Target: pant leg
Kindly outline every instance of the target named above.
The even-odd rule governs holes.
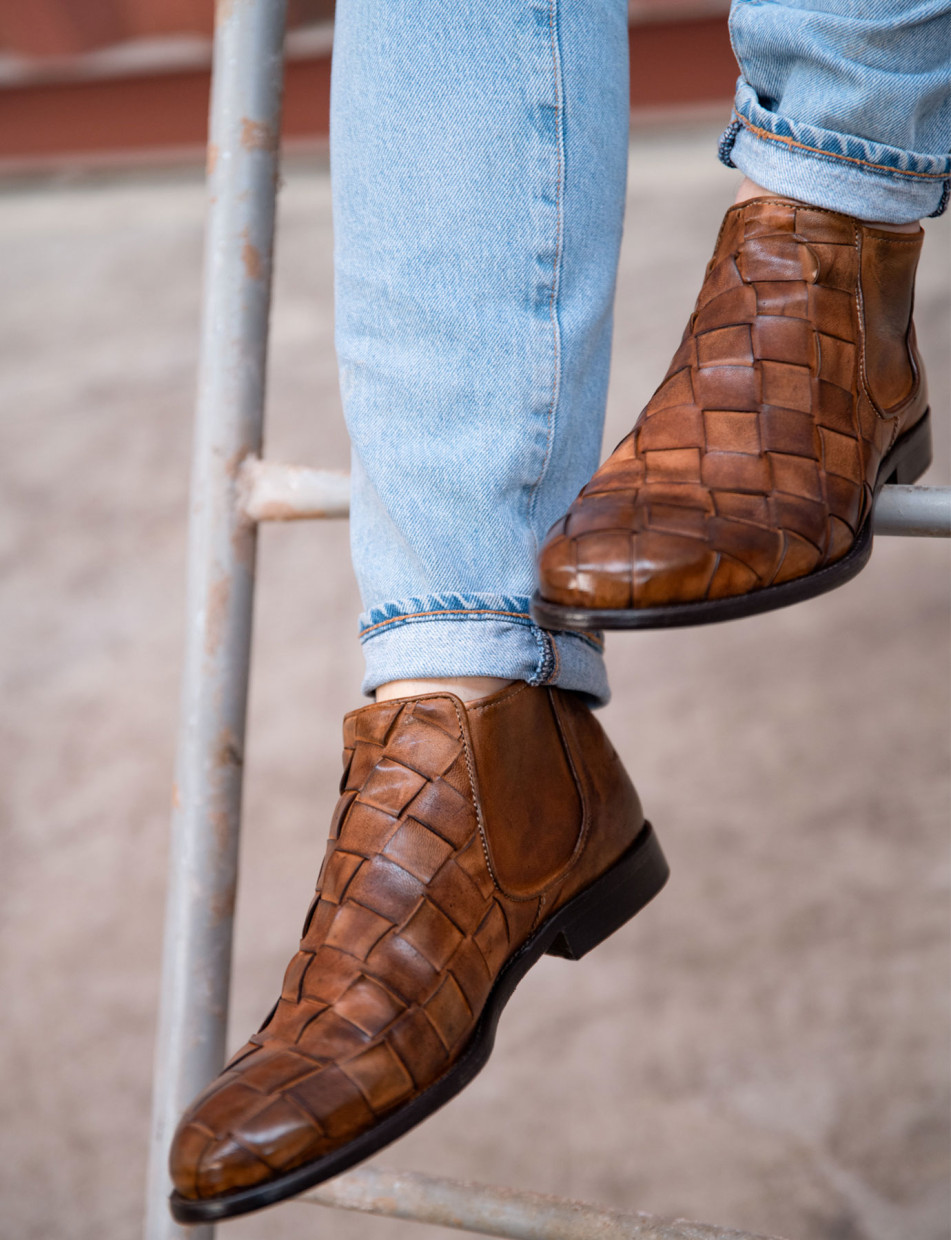
[[[730,16],[731,37],[741,72],[734,107],[734,120],[721,142],[721,158],[770,190],[875,221],[902,223],[941,213],[948,203],[951,159],[951,2],[934,0],[733,0]]]
[[[353,450],[352,555],[365,609],[359,624],[367,662],[366,693],[392,678],[492,674],[577,689],[602,702],[608,696],[599,636],[544,633],[529,617],[537,545],[597,465],[602,432],[626,175],[628,98],[626,0],[501,0],[471,5],[452,0],[338,0],[332,84],[331,159],[334,197],[337,339],[342,397]]]

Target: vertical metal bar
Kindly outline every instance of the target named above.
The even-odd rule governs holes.
[[[167,1214],[167,1146],[181,1111],[221,1067],[224,1053],[229,988],[255,560],[255,527],[237,507],[237,476],[243,460],[261,448],[283,70],[282,56],[286,0],[217,0],[208,155],[208,203],[200,361],[189,523],[186,645],[175,788],[160,1013],[157,1042],[146,1226],[147,1240],[209,1240],[212,1227],[180,1229]]]

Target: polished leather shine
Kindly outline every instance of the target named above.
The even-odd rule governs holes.
[[[438,1081],[465,1049],[499,971],[535,930],[626,853],[645,825],[637,795],[600,726],[577,694],[519,683],[467,706],[449,694],[382,702],[351,713],[344,721],[344,771],[328,849],[297,953],[286,970],[281,997],[269,1019],[187,1111],[174,1137],[170,1163],[176,1189],[182,1198],[202,1201],[264,1184],[343,1147]]]
[[[847,555],[869,518],[882,462],[898,438],[923,419],[928,402],[911,319],[915,272],[923,236],[877,231],[848,216],[778,198],[760,198],[728,210],[693,314],[667,375],[633,428],[550,532],[540,554],[539,600],[564,607],[633,611],[735,598],[812,575]]]

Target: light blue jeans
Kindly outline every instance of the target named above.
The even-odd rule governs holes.
[[[737,84],[733,122],[721,142],[721,158],[771,190],[872,221],[902,223],[941,213],[948,203],[951,158],[951,2],[945,0],[733,0],[729,30],[742,75]]]
[[[579,690],[597,704],[609,696],[598,636],[545,632],[528,615],[538,544],[598,465],[610,355],[613,301],[624,205],[628,131],[627,0],[338,0],[332,90],[331,153],[335,219],[337,342],[343,402],[352,444],[351,550],[365,609],[359,624],[367,665],[365,693],[393,679],[486,674]],[[734,120],[720,153],[768,189],[878,220],[909,221],[942,208],[949,176],[951,0],[881,0],[735,0],[730,24],[741,67]]]

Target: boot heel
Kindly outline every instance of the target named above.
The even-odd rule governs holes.
[[[567,905],[562,912],[563,922],[545,954],[574,960],[578,960],[611,935],[643,908],[662,889],[669,875],[668,864],[650,824],[646,824],[638,838],[628,851],[609,871]]]
[[[885,484],[910,485],[916,482],[931,465],[933,452],[930,419],[930,410],[927,410],[920,422],[896,442],[884,465]]]

